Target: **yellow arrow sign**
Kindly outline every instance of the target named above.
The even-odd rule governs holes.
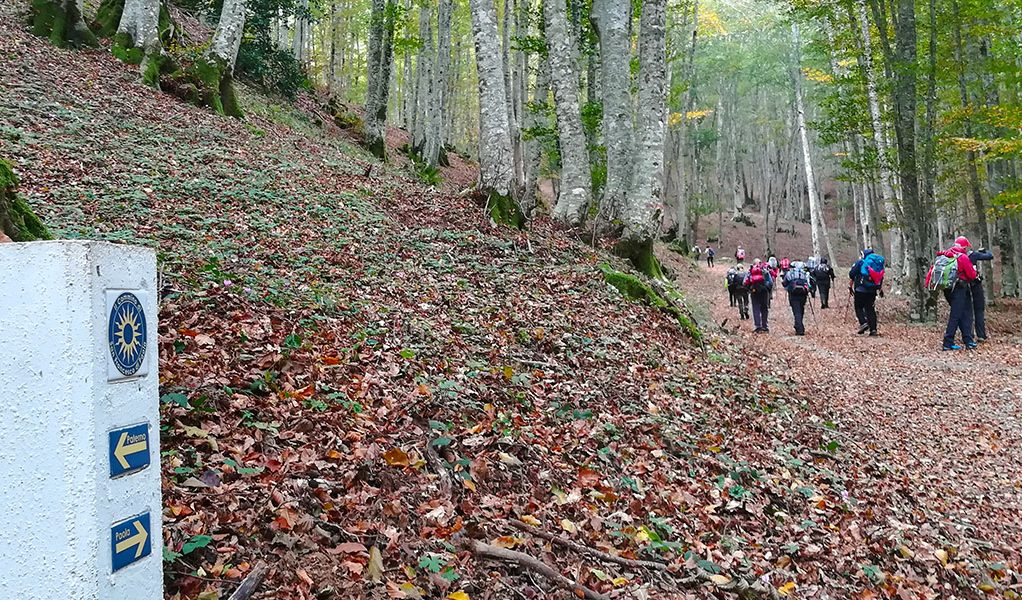
[[[148,451],[147,440],[147,436],[143,441],[127,444],[128,432],[123,432],[118,441],[113,454],[120,464],[123,469],[128,469],[130,465],[127,460],[128,456],[141,452]]]
[[[140,557],[143,551],[148,535],[144,527],[141,522],[136,520],[133,524],[136,534],[122,541],[116,543],[115,550],[117,554],[129,549],[133,546],[137,546],[135,554],[136,559]]]

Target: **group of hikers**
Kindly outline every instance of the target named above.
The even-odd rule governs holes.
[[[836,278],[836,274],[826,258],[809,257],[806,261],[790,261],[786,256],[779,261],[772,255],[766,262],[756,257],[746,271],[745,266],[746,254],[743,246],[738,246],[735,254],[736,264],[727,271],[726,284],[731,306],[738,308],[741,321],[750,319],[750,310],[756,333],[769,333],[769,310],[775,290],[775,282],[780,282],[787,295],[794,319],[795,334],[801,336],[805,334],[804,318],[807,304],[813,310],[809,300],[819,294],[821,309],[829,308],[831,287]]]
[[[741,320],[753,319],[756,333],[769,333],[769,311],[778,281],[786,292],[793,317],[795,335],[805,336],[804,318],[807,304],[813,310],[812,300],[819,294],[821,310],[829,308],[831,302],[830,291],[838,276],[826,258],[810,257],[803,261],[771,256],[765,261],[755,257],[746,270],[746,252],[740,244],[735,251],[735,265],[727,270],[725,281],[731,307],[737,307]],[[971,245],[966,237],[960,235],[950,249],[938,253],[926,277],[925,286],[932,293],[942,292],[951,309],[942,345],[942,350],[959,350],[963,347],[955,343],[956,332],[960,332],[964,348],[973,349],[986,340],[985,315],[985,298],[977,262],[992,260],[993,255],[983,248],[970,251]],[[848,287],[858,324],[857,334],[878,337],[876,300],[884,295],[885,258],[871,248],[864,248],[848,273]],[[707,247],[706,254],[708,268],[713,266],[714,249]]]

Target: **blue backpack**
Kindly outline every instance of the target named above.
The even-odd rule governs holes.
[[[885,272],[885,260],[883,256],[875,253],[871,253],[863,258],[861,263],[858,284],[868,289],[877,289],[882,286]]]

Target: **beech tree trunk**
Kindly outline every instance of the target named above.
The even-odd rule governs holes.
[[[429,117],[422,157],[428,166],[435,168],[438,164],[445,134],[443,124],[448,91],[448,76],[451,59],[451,19],[453,8],[453,0],[439,0],[438,13],[437,40],[437,49],[431,88],[429,107]]]
[[[137,61],[140,66],[143,81],[149,85],[159,86],[159,60],[163,51],[159,34],[160,0],[125,0],[123,10],[114,41],[114,54],[120,51],[133,63]],[[137,56],[125,50],[134,49],[141,55]]]
[[[556,219],[572,227],[579,226],[584,220],[592,197],[589,159],[586,140],[582,124],[579,95],[576,45],[568,25],[564,0],[543,0],[551,82],[554,95],[561,160],[560,190],[552,215]]]
[[[666,0],[643,0],[640,22],[639,61],[639,86],[638,145],[631,189],[622,218],[625,230],[616,250],[632,261],[636,268],[650,276],[661,276],[659,264],[653,252],[653,247],[662,210],[663,169],[666,105]]]
[[[35,35],[49,38],[53,44],[59,47],[73,46],[74,47],[98,45],[98,41],[85,22],[83,16],[83,0],[32,0],[32,14],[31,18],[32,30]]]
[[[367,99],[364,128],[365,142],[369,151],[382,160],[386,159],[385,135],[393,53],[394,8],[388,0],[373,0],[372,6],[367,64]]]
[[[480,128],[479,133],[480,191],[487,195],[491,204],[505,203],[512,197],[514,171],[507,106],[507,100],[496,12],[493,0],[470,0],[478,78],[479,94]]]
[[[532,98],[532,107],[525,109],[524,113],[526,130],[547,126],[546,108],[549,97],[549,69],[545,55],[539,54],[535,88]],[[527,141],[525,147],[525,186],[522,199],[522,207],[525,215],[529,216],[537,205],[537,193],[542,155],[542,150],[539,140],[532,139]]]
[[[631,19],[631,3],[627,0],[593,0],[593,21],[597,29],[600,46],[601,83],[603,104],[603,117],[602,124],[607,157],[606,161],[607,175],[603,194],[602,207],[608,221],[616,218],[624,204],[631,184],[633,124],[630,63],[631,53],[629,34],[629,26]]]

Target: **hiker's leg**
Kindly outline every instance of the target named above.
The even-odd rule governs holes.
[[[975,333],[977,338],[984,340],[987,338],[985,326],[985,293],[981,282],[978,281],[972,284],[972,301],[975,324]]]
[[[821,303],[821,308],[829,308],[829,296],[830,290],[829,286],[821,286],[819,287]]]
[[[854,306],[856,317],[860,326],[867,324],[866,307],[867,299],[866,301],[867,294],[863,292],[854,292]]]
[[[947,324],[943,340],[944,347],[949,347],[954,344],[956,331],[958,330],[962,311],[962,299],[964,288],[963,286],[956,286],[951,291],[945,291],[945,297],[950,307]]]
[[[795,296],[789,294],[789,301],[792,311],[794,323],[794,329],[797,334],[801,334],[804,333],[804,323],[803,323],[806,300],[805,296]]]
[[[752,310],[755,329],[760,329],[762,326],[762,304],[756,293],[753,293],[751,301],[752,303]]]
[[[959,325],[962,335],[963,342],[967,345],[976,343],[973,334],[974,315],[972,285],[964,286],[963,299],[963,304],[962,317]]]
[[[870,332],[874,334],[877,330],[877,315],[875,306],[877,295],[877,291],[872,291],[867,294],[866,316]]]

